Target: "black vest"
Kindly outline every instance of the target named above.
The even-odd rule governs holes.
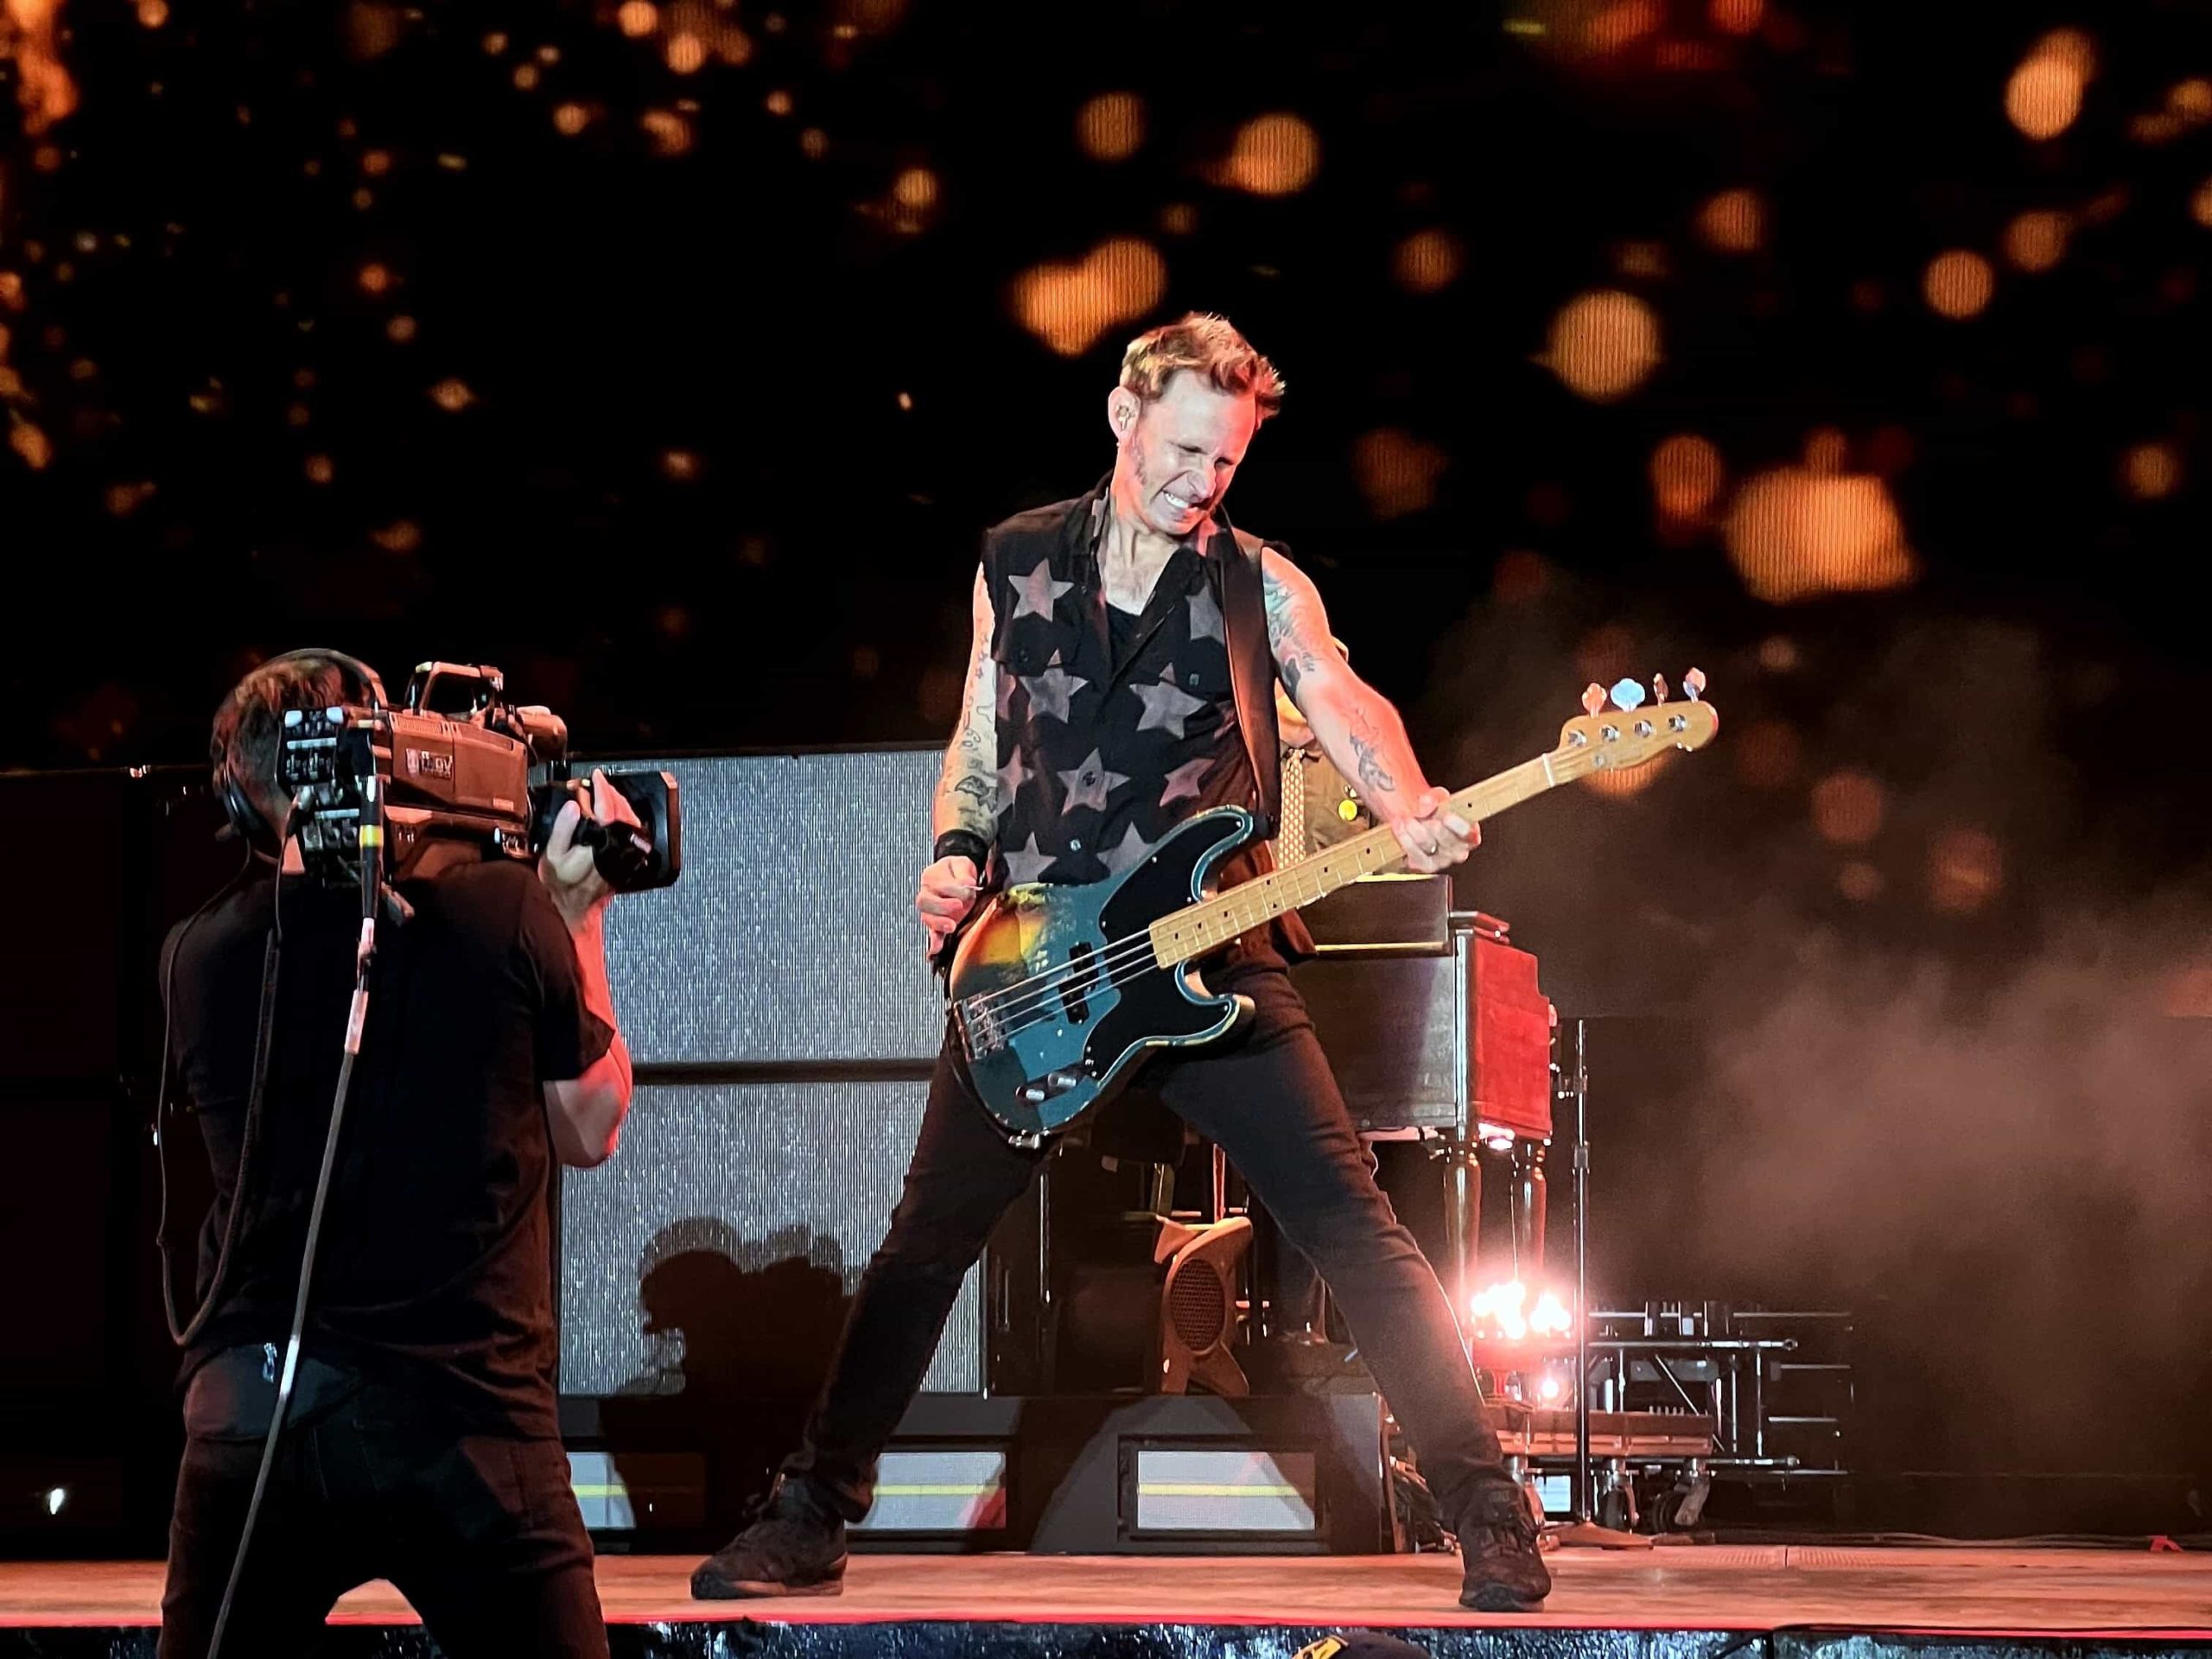
[[[999,771],[995,872],[996,880],[1082,883],[1105,880],[1132,866],[1178,822],[1222,804],[1248,806],[1272,824],[1280,811],[1273,657],[1267,636],[1259,541],[1233,531],[1221,517],[1204,545],[1185,544],[1169,559],[1117,664],[1096,554],[1108,487],[1103,483],[1084,496],[1017,515],[986,533],[982,565],[995,620],[990,650],[997,668],[996,739]],[[1224,886],[1268,868],[1262,847],[1222,868]],[[1288,918],[1278,944],[1297,954],[1309,944],[1295,917]]]

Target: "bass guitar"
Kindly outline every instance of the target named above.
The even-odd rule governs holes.
[[[1100,1101],[1153,1049],[1195,1047],[1224,1036],[1249,1009],[1249,1000],[1208,992],[1192,964],[1240,934],[1402,861],[1402,848],[1384,825],[1219,893],[1208,893],[1209,873],[1224,858],[1257,837],[1261,820],[1244,808],[1226,805],[1182,822],[1137,863],[1108,881],[1085,885],[1019,884],[994,895],[958,942],[947,977],[948,996],[974,1085],[985,1107],[1016,1143],[1034,1147]],[[1585,698],[1587,715],[1566,722],[1558,747],[1451,796],[1447,810],[1471,823],[1591,773],[1640,767],[1669,751],[1700,749],[1718,732],[1717,712],[1700,697],[1704,677],[1692,670],[1685,699],[1640,708],[1641,687],[1624,681],[1614,695],[1632,706],[1607,709],[1599,688]]]

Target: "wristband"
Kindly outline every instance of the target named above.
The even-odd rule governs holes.
[[[933,861],[957,856],[969,858],[980,875],[987,869],[990,856],[990,844],[980,835],[969,830],[955,828],[939,834],[935,840],[932,854]]]

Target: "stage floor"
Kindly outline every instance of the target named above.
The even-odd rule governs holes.
[[[881,1636],[903,1626],[899,1651],[1016,1651],[1008,1626],[1058,1630],[1054,1651],[1069,1651],[1070,1626],[1096,1632],[1084,1651],[1288,1653],[1315,1633],[1360,1627],[1406,1630],[1439,1651],[1477,1651],[1434,1635],[1488,1631],[1490,1652],[1500,1626],[1525,1630],[1529,1650],[1550,1650],[1564,1631],[1638,1633],[1624,1651],[1715,1653],[1742,1649],[1741,1632],[1806,1635],[1811,1630],[1993,1637],[1976,1649],[2061,1642],[2076,1652],[2084,1638],[2212,1641],[2212,1554],[2145,1552],[1701,1545],[1616,1553],[1573,1548],[1549,1555],[1557,1588],[1542,1613],[1503,1617],[1470,1613],[1457,1607],[1458,1561],[1442,1554],[1365,1558],[1196,1557],[855,1556],[843,1596],[745,1603],[695,1603],[685,1587],[695,1557],[602,1557],[597,1572],[616,1654],[717,1650],[712,1627],[749,1620],[747,1652],[888,1652]],[[0,1564],[0,1630],[125,1632],[156,1623],[162,1567],[156,1562]],[[379,1582],[346,1597],[331,1622],[354,1627],[406,1627],[415,1618],[397,1593]],[[1195,1640],[1099,1642],[1131,1625],[1185,1634],[1247,1632],[1243,1644]],[[922,1626],[995,1630],[988,1642],[913,1643]],[[664,1644],[653,1645],[627,1626],[653,1629]],[[55,1646],[9,1648],[0,1651],[62,1651]],[[1281,1641],[1251,1641],[1271,1630]]]

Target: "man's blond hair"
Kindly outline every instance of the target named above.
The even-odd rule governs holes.
[[[1129,343],[1123,359],[1118,384],[1147,404],[1162,396],[1175,373],[1188,372],[1199,375],[1216,390],[1227,394],[1253,396],[1261,422],[1280,410],[1285,392],[1284,380],[1269,360],[1256,351],[1235,327],[1219,315],[1192,312],[1173,322],[1151,329]]]

